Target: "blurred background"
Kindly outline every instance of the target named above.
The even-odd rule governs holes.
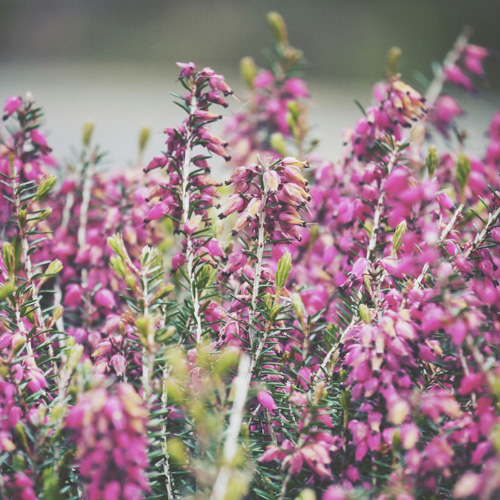
[[[310,121],[315,126],[314,133],[321,138],[320,151],[335,160],[341,148],[341,130],[358,119],[360,112],[352,100],[357,99],[365,106],[371,103],[371,85],[383,77],[387,51],[396,44],[403,52],[400,69],[406,82],[421,90],[421,76],[432,77],[432,61],[442,61],[464,24],[474,28],[473,43],[489,47],[494,55],[485,62],[487,77],[478,96],[468,97],[462,101],[467,112],[464,123],[472,132],[468,145],[469,152],[480,154],[485,140],[484,134],[489,118],[500,105],[500,0],[275,0],[142,0],[0,0],[0,99],[30,91],[45,110],[47,135],[59,160],[71,160],[71,146],[78,147],[83,122],[92,117],[96,124],[95,137],[109,153],[109,161],[114,165],[127,165],[135,160],[139,128],[146,125],[152,126],[152,139],[146,152],[146,159],[159,153],[163,145],[162,128],[179,123],[183,113],[172,102],[168,91],[177,90],[175,61],[192,61],[201,66],[210,66],[225,76],[242,101],[232,101],[230,109],[236,110],[244,105],[244,90],[239,77],[238,67],[240,58],[250,54],[260,65],[266,62],[262,49],[273,45],[265,14],[272,9],[280,12],[287,21],[290,44],[303,50],[309,65],[307,80],[313,99]]]

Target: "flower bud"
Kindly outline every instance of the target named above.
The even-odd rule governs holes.
[[[285,252],[278,262],[275,279],[276,289],[281,291],[285,285],[292,266],[292,258],[290,252]]]
[[[84,123],[83,129],[82,140],[83,144],[85,147],[89,147],[92,137],[94,129],[94,121],[90,120]]]
[[[316,385],[314,389],[313,402],[314,405],[318,405],[324,394],[325,390],[326,384],[325,380],[320,380]]]
[[[41,180],[34,197],[33,200],[37,200],[42,198],[48,193],[51,191],[56,181],[56,177],[52,176],[45,177],[44,175]]]
[[[349,411],[350,404],[351,400],[351,393],[349,389],[347,389],[342,391],[340,398],[341,407],[346,415]]]
[[[461,189],[462,197],[464,192],[467,185],[471,169],[471,164],[469,158],[464,154],[460,152],[457,163],[456,170],[457,181]]]
[[[276,132],[271,135],[270,139],[270,143],[273,150],[284,156],[286,153],[286,143],[284,138],[282,134],[278,132]]]
[[[47,279],[48,278],[52,277],[58,274],[63,269],[63,265],[59,259],[56,259],[50,263],[46,269],[44,275]]]
[[[282,16],[278,13],[272,11],[267,14],[267,19],[273,35],[275,39],[278,43],[287,47],[288,43],[287,30],[285,22]]]
[[[284,157],[281,162],[283,166],[295,166],[301,168],[306,168],[310,165],[306,162],[300,161],[297,159],[293,157]]]
[[[180,465],[185,465],[187,462],[187,455],[184,446],[183,442],[178,438],[174,438],[167,441],[167,450],[169,455],[173,461]]]
[[[27,211],[25,209],[21,209],[18,213],[18,221],[21,228],[25,226],[26,222],[27,215]]]
[[[250,57],[243,57],[240,62],[240,71],[244,82],[249,89],[253,89],[254,84],[254,80],[257,73],[257,68],[254,60]]]
[[[305,488],[307,489],[302,490],[299,495],[294,499],[296,500],[316,500],[316,495],[313,489],[309,488]]]
[[[386,75],[388,79],[396,75],[397,71],[398,64],[402,54],[402,50],[398,47],[392,47],[389,51],[387,55],[386,64]]]
[[[11,295],[14,290],[14,284],[11,282],[7,282],[1,285],[0,286],[0,301],[2,301],[6,298]]]
[[[399,430],[395,430],[394,434],[393,432],[392,443],[394,453],[398,453],[401,448],[402,441],[401,436],[401,434]]]
[[[437,167],[439,159],[438,158],[436,146],[432,145],[429,147],[428,154],[426,160],[426,164],[428,171],[430,177],[432,177],[434,173],[436,167]]]
[[[150,138],[151,133],[151,129],[149,126],[146,126],[142,127],[139,134],[139,138],[138,149],[141,155],[144,151]]]
[[[4,241],[2,248],[2,257],[5,267],[12,279],[15,273],[16,261],[14,248],[12,244]]]
[[[371,322],[371,318],[369,310],[366,304],[359,304],[359,313],[360,317],[366,324],[370,324]]]
[[[398,251],[402,244],[403,237],[407,230],[407,224],[405,220],[404,221],[403,221],[397,226],[393,237],[393,243],[392,241],[393,246],[392,251],[393,256],[396,256],[397,251]]]

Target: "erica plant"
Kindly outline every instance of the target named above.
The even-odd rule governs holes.
[[[211,68],[181,62],[176,103],[187,115],[180,125],[167,123],[165,148],[143,166],[142,159],[149,132],[141,130],[137,164],[128,170],[103,170],[101,149],[93,142],[93,123],[86,124],[76,161],[64,167],[56,162],[41,129],[42,112],[31,96],[6,98],[0,144],[0,497],[17,500],[46,499],[133,500],[143,498],[237,500],[242,498],[315,500],[464,498],[493,499],[500,496],[500,337],[500,109],[484,127],[489,141],[482,155],[471,155],[467,136],[455,120],[464,113],[452,85],[468,92],[479,91],[488,50],[470,43],[471,29],[464,30],[426,85],[412,86],[397,71],[399,48],[389,51],[385,80],[374,85],[372,105],[360,107],[360,119],[344,131],[342,155],[335,162],[317,155],[307,118],[310,94],[300,72],[304,69],[302,53],[290,45],[285,22],[277,12],[267,16],[275,41],[268,69],[261,69],[247,56],[240,65],[248,92],[247,105],[234,110],[231,86]],[[229,107],[232,116],[220,128],[221,108]],[[214,180],[211,169],[226,173]]]

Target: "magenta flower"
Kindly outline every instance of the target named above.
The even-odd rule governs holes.
[[[483,47],[475,45],[469,44],[465,47],[464,59],[464,64],[467,70],[476,75],[480,76],[484,76],[484,70],[482,64],[484,59],[489,55],[489,51]]]
[[[264,390],[260,390],[257,394],[257,398],[260,404],[266,409],[271,411],[277,409],[277,406],[273,398],[269,392],[270,391]]]
[[[73,430],[78,449],[77,456],[80,465],[79,472],[88,482],[86,489],[87,499],[92,500],[122,498],[126,500],[138,500],[150,488],[144,471],[148,465],[147,452],[146,425],[148,414],[140,397],[130,385],[123,383],[116,385],[112,392],[102,388],[96,388],[80,397],[75,407],[71,409],[66,421],[67,428]]]
[[[475,87],[472,81],[463,71],[458,65],[453,65],[445,68],[445,73],[448,81],[460,87],[469,92],[473,92]]]
[[[107,309],[116,309],[117,305],[114,295],[112,291],[104,288],[98,291],[94,296],[95,304],[99,306],[103,307]]]
[[[463,115],[463,111],[455,99],[448,95],[442,95],[437,99],[432,112],[432,118],[436,127],[441,133],[447,137],[449,136],[449,128],[455,118]]]
[[[5,102],[3,119],[5,120],[21,108],[23,102],[21,98],[17,96],[12,96],[7,98]]]
[[[70,284],[66,290],[66,294],[64,300],[64,304],[67,306],[76,306],[80,305],[82,297],[83,291],[79,284]]]

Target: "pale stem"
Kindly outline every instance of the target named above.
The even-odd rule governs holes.
[[[251,306],[249,313],[249,341],[251,350],[253,349],[254,339],[254,323],[257,306],[257,302],[260,286],[265,240],[265,208],[267,203],[268,191],[267,185],[265,186],[261,196],[262,208],[262,212],[259,217],[257,253],[257,259],[252,293]]]
[[[460,204],[455,211],[452,217],[449,222],[440,235],[437,244],[439,246],[442,244],[454,226],[458,217],[459,217],[462,212],[464,205]],[[419,276],[415,281],[414,286],[420,287],[425,276],[428,271],[430,265],[429,262],[426,262]]]
[[[31,343],[31,341],[28,336],[28,332],[25,327],[24,323],[21,318],[19,305],[16,299],[15,304],[15,310],[16,322],[18,329],[22,332],[26,339],[26,342],[27,352],[29,356],[33,356],[33,351]]]
[[[38,289],[33,279],[33,268],[29,252],[29,242],[24,227],[22,227],[19,221],[19,214],[21,209],[20,194],[19,192],[20,186],[17,180],[17,174],[14,167],[12,167],[11,178],[15,204],[16,216],[20,233],[22,254],[24,261],[27,280],[31,285],[31,292],[34,303],[34,313],[38,327],[41,331],[45,331],[46,327],[43,316],[38,294]],[[16,320],[19,326],[23,325],[21,329],[26,337],[27,352],[31,357],[33,354],[31,341],[28,337],[28,333],[24,327],[20,314],[19,304],[16,301]],[[51,343],[49,341],[48,346],[48,352],[52,362],[52,366],[56,382],[59,378],[56,364],[54,360],[54,351]]]
[[[81,204],[77,237],[78,248],[81,250],[86,244],[86,238],[88,218],[88,211],[90,203],[92,186],[95,169],[95,164],[93,160],[91,160],[88,167],[85,171],[84,176],[84,180],[82,194],[82,200]],[[82,282],[82,288],[87,288],[88,271],[85,267],[81,272]]]
[[[152,393],[151,384],[151,379],[154,362],[150,349],[149,342],[149,322],[148,324],[148,331],[146,341],[146,345],[143,346],[142,352],[143,356],[142,377],[142,382],[144,390],[143,398],[147,404],[149,404],[149,400]],[[147,319],[149,315],[148,287],[147,272],[147,265],[145,264],[141,270],[142,289],[143,311],[144,317]]]
[[[240,359],[237,376],[234,381],[234,390],[235,398],[233,402],[226,438],[223,449],[223,464],[219,470],[214,485],[210,499],[213,500],[224,500],[233,468],[233,464],[238,448],[238,438],[241,428],[243,418],[243,414],[246,402],[252,368],[251,358],[247,355],[243,354]]]
[[[339,346],[343,341],[345,337],[352,329],[355,325],[358,319],[358,314],[354,314],[348,326],[343,330],[337,343],[335,343],[325,357],[319,369],[316,374],[316,380],[318,380],[317,374],[318,375],[323,372],[326,372],[331,359],[338,350]],[[328,370],[329,373],[332,370]]]
[[[463,254],[465,258],[469,257],[471,253],[478,249],[483,242],[487,236],[490,229],[497,221],[500,217],[500,206],[493,213],[489,213],[487,222],[481,232],[477,234],[471,247]]]
[[[387,174],[381,185],[379,197],[373,220],[373,225],[366,254],[366,258],[369,262],[374,257],[377,241],[377,237],[379,230],[384,205],[383,205],[385,197],[384,184],[385,179],[390,175],[399,155],[398,145],[396,142],[387,166]],[[320,379],[317,374],[327,372],[327,368],[334,355],[336,354],[346,335],[355,325],[359,317],[359,313],[355,312],[350,322],[342,332],[338,341],[334,344],[325,357],[320,368],[316,373],[316,380]],[[363,283],[356,292],[356,297],[361,298],[361,292],[363,288]],[[331,369],[333,370],[333,365]]]
[[[500,217],[500,206],[493,213],[489,213],[487,222],[481,231],[482,232],[477,233],[471,246],[462,254],[464,258],[468,259],[471,253],[479,248],[486,238],[491,228]],[[441,234],[438,241],[438,245],[442,244],[449,233],[453,228],[464,207],[461,203],[454,213],[448,224]],[[426,262],[419,276],[415,282],[415,286],[422,286],[422,281],[429,268],[429,263]]]
[[[425,97],[430,106],[434,105],[441,92],[446,81],[446,69],[453,66],[457,62],[467,45],[472,32],[471,28],[465,27],[455,42],[454,46],[444,59],[442,66],[440,66],[426,92]]]
[[[380,193],[373,221],[373,226],[366,255],[366,259],[369,261],[373,257],[376,247],[378,231],[379,231],[380,221],[383,210],[383,204],[385,196],[384,183],[385,179],[389,176],[394,166],[396,161],[399,154],[398,148],[398,144],[396,142],[395,148],[392,152],[389,162],[387,166],[387,174],[384,179],[381,185],[380,189]]]
[[[67,228],[69,223],[71,214],[71,210],[74,204],[75,197],[73,190],[67,195],[62,215],[61,226],[64,230]],[[56,280],[54,298],[54,306],[57,307],[61,305],[62,295],[60,284],[60,277],[58,276]],[[80,161],[76,167],[75,171],[76,177],[76,183],[79,184],[83,165]],[[57,328],[60,332],[65,330],[64,319],[64,315],[61,315],[58,319],[56,323]]]
[[[167,419],[165,415],[167,410],[168,398],[166,386],[166,382],[169,375],[169,371],[166,365],[163,370],[161,403],[164,416],[161,427],[162,449],[164,459],[163,462],[163,470],[165,478],[165,484],[167,491],[167,496],[168,500],[172,500],[175,498],[173,490],[173,482],[170,470],[170,458],[167,445]]]
[[[14,298],[15,304],[16,323],[21,332],[25,335],[26,339],[27,352],[31,357],[33,354],[31,340],[28,336],[28,333],[21,318],[19,304]],[[16,173],[13,169],[11,172],[12,188],[14,196],[15,207],[16,213],[16,219],[19,220],[20,204],[20,197],[18,192],[19,186]],[[25,246],[24,242],[26,238],[25,236],[24,229],[17,223],[20,230],[22,241],[22,248],[24,257],[29,259],[29,255],[24,251]],[[31,270],[31,260],[29,264]],[[31,281],[29,277],[27,278]]]
[[[194,269],[194,263],[195,253],[193,249],[193,240],[191,234],[186,234],[186,239],[187,243],[186,247],[187,273],[190,284],[191,293],[193,304],[193,313],[196,324],[196,342],[199,343],[202,337],[202,326],[200,308],[199,293],[196,284]],[[181,195],[183,212],[181,225],[185,223],[189,220],[190,201],[190,193],[188,188],[190,173],[192,146],[193,137],[190,125],[187,128],[185,153],[182,171],[182,190]],[[196,86],[193,86],[191,93],[190,112],[190,116],[194,114],[197,108],[196,91]]]
[[[484,357],[480,351],[474,343],[474,339],[469,333],[466,337],[466,342],[470,350],[473,357],[477,364],[480,371],[484,375],[491,390],[494,394],[496,383],[496,378],[494,374],[490,371],[486,369],[486,361]]]
[[[238,374],[234,382],[235,395],[227,435],[224,445],[223,454],[223,465],[219,470],[211,496],[211,500],[223,500],[225,496],[232,469],[232,465],[237,449],[237,442],[241,426],[245,404],[253,373],[264,348],[272,326],[271,324],[267,324],[256,350],[251,358],[246,355],[242,355],[238,370]],[[259,292],[265,241],[265,208],[267,201],[268,191],[266,186],[262,194],[262,212],[259,219],[257,250],[257,258],[252,296],[249,314],[249,331],[250,351],[253,351],[254,321],[257,308],[257,300]],[[269,420],[269,414],[267,414],[272,436],[274,433]]]
[[[459,349],[459,355],[462,366],[464,370],[465,375],[468,376],[470,375],[470,370],[467,361],[462,348],[461,346]],[[472,401],[474,408],[476,405],[477,399],[476,392],[474,391],[471,396]]]

